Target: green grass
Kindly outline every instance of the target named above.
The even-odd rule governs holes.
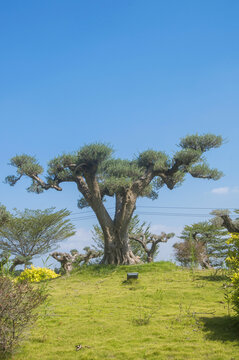
[[[30,337],[13,357],[14,360],[57,360],[86,359],[91,360],[102,359],[133,360],[154,359],[183,360],[187,359],[234,360],[239,359],[239,330],[233,317],[228,316],[227,307],[224,302],[223,277],[215,276],[209,271],[197,271],[193,273],[189,270],[182,269],[168,262],[155,263],[136,266],[123,266],[117,267],[93,266],[83,267],[79,272],[67,277],[63,277],[50,282],[51,299],[49,303],[41,308],[41,317],[32,331]],[[139,279],[131,282],[126,282],[126,273],[130,271],[139,271]],[[83,349],[76,351],[74,347],[80,343]]]

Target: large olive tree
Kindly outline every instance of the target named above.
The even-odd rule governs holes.
[[[216,180],[221,177],[221,173],[216,169],[212,169],[207,165],[203,156],[205,152],[222,144],[222,137],[210,134],[204,135],[191,135],[181,139],[178,151],[171,157],[160,151],[147,150],[141,153],[132,161],[112,158],[112,148],[104,144],[98,143],[84,146],[78,151],[72,154],[64,154],[49,161],[47,175],[45,180],[39,175],[43,173],[43,169],[35,158],[27,155],[14,156],[11,160],[11,165],[17,168],[17,174],[6,178],[6,180],[10,185],[14,185],[24,176],[31,178],[32,182],[27,191],[39,193],[45,190],[53,189],[57,191],[62,191],[62,183],[67,182],[74,182],[82,196],[78,202],[80,208],[90,206],[95,213],[104,234],[104,256],[102,262],[106,264],[134,264],[138,262],[138,258],[133,253],[130,248],[128,238],[128,229],[131,218],[136,207],[137,197],[145,196],[155,199],[159,189],[165,185],[171,190],[182,183],[187,173],[196,178],[211,179]],[[115,197],[115,213],[112,218],[106,209],[104,201],[106,197]]]

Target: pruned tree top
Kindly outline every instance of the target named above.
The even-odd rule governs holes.
[[[216,216],[214,218],[211,222],[217,226],[222,226],[232,233],[239,233],[239,218],[236,218],[234,221],[230,216],[230,211],[226,209],[223,209],[219,210],[215,210],[211,212],[211,214]],[[234,212],[235,214],[239,214],[239,210],[235,210]]]
[[[16,174],[6,177],[6,182],[13,186],[24,176],[30,177],[32,181],[31,185],[28,187],[28,191],[39,193],[45,190],[54,189],[58,191],[62,191],[62,183],[67,182],[75,182],[83,196],[79,203],[79,207],[84,207],[92,203],[92,197],[97,197],[102,200],[105,196],[123,195],[129,189],[138,196],[147,196],[156,199],[158,190],[165,184],[170,190],[182,183],[187,173],[194,177],[217,180],[222,176],[222,173],[216,169],[211,169],[207,164],[203,156],[204,153],[210,149],[219,147],[223,141],[222,137],[211,134],[205,135],[189,135],[182,139],[178,145],[180,149],[171,157],[162,151],[147,150],[141,153],[133,160],[128,160],[116,159],[112,157],[113,150],[110,146],[99,143],[87,145],[83,146],[80,150],[70,154],[64,154],[49,161],[46,178],[42,178],[43,169],[35,158],[26,154],[14,156],[11,160],[11,165],[16,168]]]
[[[220,224],[212,223],[211,223],[207,221],[203,221],[205,222],[201,222],[195,223],[191,225],[185,225],[180,237],[178,238],[185,240],[190,240],[191,236],[195,241],[204,241],[206,242],[213,239],[222,238],[222,237],[227,235],[228,233],[227,231],[222,228]]]

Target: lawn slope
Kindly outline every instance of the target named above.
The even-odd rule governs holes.
[[[136,266],[105,267],[95,266],[90,266],[83,268],[69,277],[61,277],[49,283],[51,296],[48,303],[41,308],[41,315],[29,338],[14,356],[14,360],[60,360],[82,359],[95,360],[115,359],[119,360],[168,359],[183,360],[187,359],[234,360],[239,359],[239,332],[232,318],[228,317],[227,307],[224,302],[223,277],[213,276],[211,271],[199,271],[193,272],[176,266],[168,262],[161,262]],[[127,271],[139,271],[139,279],[131,283],[125,282]],[[80,350],[76,351],[75,345],[83,346]]]

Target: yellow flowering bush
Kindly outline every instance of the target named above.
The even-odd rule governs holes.
[[[235,233],[231,234],[230,233],[231,237],[225,242],[229,245],[230,245],[229,249],[228,256],[226,259],[226,260],[228,267],[234,270],[239,269],[239,234]]]
[[[32,265],[31,264],[31,268],[28,268],[23,271],[17,279],[18,283],[19,282],[26,280],[30,282],[40,282],[40,281],[52,279],[57,277],[61,275],[56,274],[53,270],[46,268],[35,267]]]
[[[238,271],[234,273],[231,279],[232,281],[233,287],[232,300],[234,307],[235,312],[236,310],[237,315],[239,315],[239,268]]]
[[[229,239],[228,238],[227,242],[230,246],[227,259],[226,260],[228,267],[232,269],[233,271],[233,275],[232,273],[231,279],[233,287],[232,296],[232,302],[234,306],[234,310],[236,311],[237,315],[239,315],[239,234],[237,233],[233,233]]]

